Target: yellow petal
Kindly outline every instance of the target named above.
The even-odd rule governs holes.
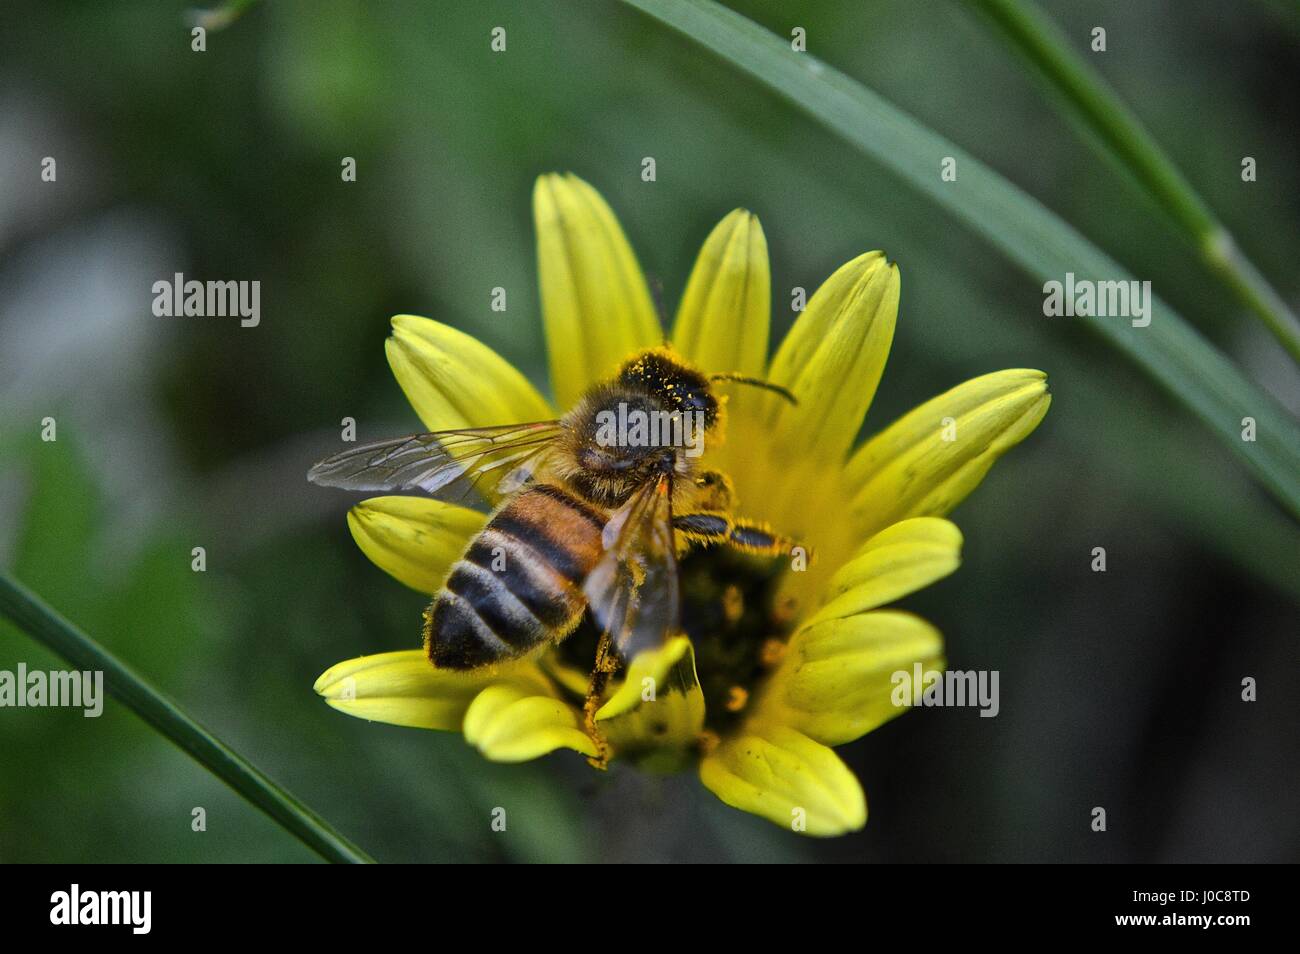
[[[1044,372],[1015,368],[982,376],[964,383],[914,409],[867,442],[851,459],[847,473],[850,484],[857,487],[854,506],[868,532],[873,532],[907,517],[947,514],[977,486],[997,458],[1030,434],[1046,414],[1050,401]]]
[[[486,345],[467,334],[433,320],[401,314],[392,319],[392,335],[385,343],[391,369],[423,424],[429,431],[548,420],[556,416],[548,403],[516,368]]]
[[[653,752],[659,757],[651,768],[675,768],[680,764],[679,755],[698,742],[704,724],[705,702],[696,672],[693,648],[688,638],[679,635],[659,649],[642,652],[633,660],[622,683],[595,715],[602,731],[619,755]]]
[[[557,652],[544,652],[537,660],[540,669],[560,688],[577,697],[584,697],[589,687],[591,673],[588,668],[582,668],[562,660]]]
[[[772,724],[749,728],[739,736],[725,740],[701,762],[700,775],[703,784],[728,805],[763,817],[787,829],[817,836],[834,836],[862,828],[867,816],[865,796],[856,778],[832,750],[794,729]]]
[[[592,757],[596,755],[595,746],[581,728],[579,714],[573,707],[548,692],[540,692],[532,686],[509,683],[501,683],[487,687],[473,700],[464,716],[464,737],[487,758],[498,762],[518,762],[533,759],[565,746]]]
[[[638,350],[662,344],[663,336],[641,269],[612,211],[592,186],[572,175],[550,174],[539,177],[534,190],[534,214],[536,222],[542,310],[550,363],[552,388],[559,408],[568,409],[589,386],[612,375],[622,361]]]
[[[421,650],[408,650],[360,657],[342,662],[330,668],[316,681],[314,688],[333,708],[360,718],[404,726],[455,731],[460,731],[465,712],[472,700],[493,682],[505,679],[536,687],[543,692],[546,682],[533,665],[524,662],[470,673],[436,669]]]
[[[776,353],[768,378],[792,391],[799,401],[795,407],[773,396],[766,397],[771,443],[798,453],[814,451],[819,460],[839,464],[852,445],[880,379],[892,342],[900,294],[899,271],[878,251],[862,255],[840,268],[818,289]]]
[[[877,610],[841,619],[832,619],[800,630],[792,639],[779,669],[772,675],[760,705],[764,717],[786,722],[829,746],[850,742],[905,711],[912,699],[895,698],[896,673],[905,672],[910,678],[918,662],[924,672],[942,668],[943,639],[934,627],[914,615],[897,611]]]
[[[348,524],[356,543],[371,561],[405,585],[431,596],[439,590],[452,564],[461,556],[472,536],[480,530],[486,519],[484,514],[456,505],[421,497],[387,496],[368,499],[353,507],[348,514]]]
[[[834,574],[829,584],[827,602],[807,621],[806,625],[829,619],[845,617],[892,602],[954,572],[960,564],[962,534],[954,524],[942,518],[924,517],[901,521],[879,532],[864,544],[853,557]]]
[[[767,243],[757,217],[740,208],[727,215],[706,239],[689,278],[674,325],[673,342],[677,349],[704,372],[738,372],[761,377],[766,370],[770,314],[770,281]]]

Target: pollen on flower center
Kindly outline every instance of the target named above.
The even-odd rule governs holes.
[[[763,559],[719,548],[695,551],[682,559],[680,566],[682,593],[682,627],[695,647],[697,672],[706,703],[706,726],[724,735],[742,719],[757,684],[779,656],[771,647],[784,646],[793,627],[793,620],[779,612],[777,586],[784,564],[780,559]]]
[[[695,550],[680,559],[681,627],[694,647],[696,670],[705,701],[705,729],[723,737],[742,722],[759,681],[780,659],[795,622],[777,593],[784,560],[752,556],[720,547]],[[558,649],[562,662],[579,671],[590,670],[599,633],[589,617]]]

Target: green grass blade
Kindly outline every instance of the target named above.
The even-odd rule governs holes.
[[[299,800],[281,788],[190,717],[174,703],[15,580],[0,573],[0,614],[78,669],[103,672],[106,687],[112,695],[297,838],[328,861],[348,863],[373,863],[372,859],[355,846]]]
[[[985,15],[984,19],[1060,94],[1059,101],[1068,106],[1130,172],[1153,201],[1171,217],[1214,275],[1261,319],[1296,362],[1300,362],[1300,325],[1281,297],[1243,254],[1229,233],[1139,121],[1085,60],[1072,50],[1056,26],[1047,17],[1017,0],[966,0]]]
[[[1066,272],[1091,281],[1131,281],[1133,276],[1046,207],[949,141],[911,118],[860,84],[738,14],[710,0],[622,0],[700,44],[777,93],[934,200],[995,245],[1026,272],[1041,281],[1063,280]],[[1197,415],[1294,515],[1300,516],[1300,427],[1273,399],[1244,378],[1231,363],[1161,299],[1152,294],[1150,326],[1133,329],[1127,319],[1090,317],[1041,319],[1085,322]],[[938,172],[945,156],[956,159],[959,180],[943,183]],[[1242,441],[1242,419],[1250,417],[1257,423],[1257,441]]]

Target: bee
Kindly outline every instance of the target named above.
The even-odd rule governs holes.
[[[638,352],[608,381],[593,386],[562,419],[425,433],[360,445],[312,466],[307,478],[316,484],[360,491],[423,491],[436,499],[475,505],[491,514],[454,566],[424,615],[424,645],[431,664],[442,669],[473,670],[521,657],[566,639],[589,611],[601,632],[584,709],[585,727],[600,753],[592,763],[604,767],[608,750],[593,718],[608,680],[620,663],[661,644],[677,626],[680,603],[676,558],[692,545],[726,545],[751,553],[775,556],[789,544],[762,524],[732,516],[733,486],[723,473],[698,466],[704,441],[721,435],[725,405],[713,386],[726,380],[768,389],[793,402],[792,394],[779,386],[737,374],[705,374],[689,366],[665,347]]]

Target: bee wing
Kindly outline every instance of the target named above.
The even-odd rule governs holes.
[[[359,445],[321,461],[308,470],[308,480],[319,485],[361,491],[389,491],[422,490],[436,499],[473,505],[491,504],[495,498],[515,491],[527,480],[541,453],[550,448],[563,427],[557,420],[479,428],[455,429],[414,435]]]
[[[665,475],[638,491],[625,506],[616,511],[603,529],[605,552],[584,582],[584,593],[595,618],[627,662],[643,650],[660,646],[678,623],[680,600],[671,505],[671,479]]]

